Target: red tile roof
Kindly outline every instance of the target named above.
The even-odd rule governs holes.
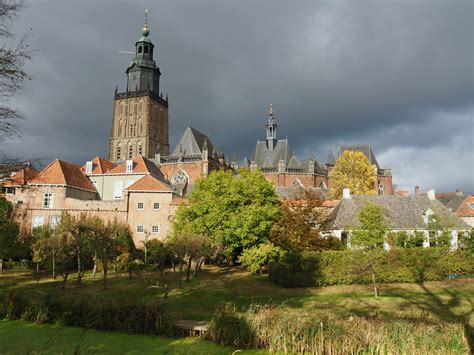
[[[152,173],[159,176],[162,175],[160,171],[153,162],[147,159],[142,156],[138,156],[132,159],[134,163],[132,173],[141,173],[150,174]],[[107,174],[121,174],[126,173],[127,162],[125,162],[108,171],[107,170]]]
[[[33,179],[30,183],[33,185],[64,185],[92,191],[97,191],[93,185],[84,175],[81,171],[78,165],[59,160],[54,160]]]
[[[152,175],[146,175],[127,188],[126,190],[131,191],[146,191],[167,192],[172,192],[171,187],[166,183],[156,177]]]
[[[474,217],[474,196],[472,195],[466,195],[462,204],[456,209],[458,210],[454,211],[458,216],[463,217]],[[473,207],[470,206],[470,204],[473,204]]]
[[[39,174],[38,170],[32,166],[22,169],[17,172],[9,179],[2,185],[6,186],[20,186],[25,185],[33,179]]]
[[[100,157],[94,157],[96,158],[92,159],[93,169],[91,174],[103,174],[112,169],[116,167],[117,165],[107,160]],[[86,164],[81,167],[81,170],[84,174],[86,171]]]

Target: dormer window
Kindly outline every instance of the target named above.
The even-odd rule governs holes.
[[[127,160],[126,163],[126,172],[128,172],[128,173],[133,171],[133,160]]]
[[[91,174],[93,170],[93,163],[92,161],[88,161],[87,163],[86,161],[86,174]]]

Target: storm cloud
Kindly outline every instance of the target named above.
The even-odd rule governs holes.
[[[316,2],[278,1],[44,1],[36,0],[31,2],[14,26],[19,36],[31,27],[33,35],[29,40],[30,47],[36,50],[28,69],[33,77],[12,103],[23,111],[27,118],[21,125],[21,138],[2,143],[0,149],[7,154],[26,158],[61,159],[81,163],[97,155],[106,157],[115,85],[124,90],[126,79],[124,72],[132,57],[116,51],[132,51],[143,24],[143,9],[149,8],[150,37],[156,46],[155,58],[162,72],[161,88],[170,100],[170,136],[172,147],[188,124],[210,135],[215,145],[223,148],[228,159],[250,157],[256,141],[264,137],[268,104],[272,102],[278,123],[278,136],[289,138],[292,149],[300,159],[314,154],[323,163],[330,147],[336,152],[340,144],[371,143],[381,167],[392,167],[395,185],[411,189],[416,184],[441,191],[451,191],[461,187],[466,192],[474,192],[474,6],[472,1],[373,1]]]

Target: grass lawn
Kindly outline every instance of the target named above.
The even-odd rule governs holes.
[[[118,354],[230,354],[236,349],[229,347],[222,347],[216,344],[196,338],[181,338],[173,339],[153,336],[122,334],[123,333],[98,331],[72,327],[65,327],[57,325],[39,325],[23,321],[0,321],[0,354],[29,354],[33,353],[50,354],[105,353]],[[245,353],[258,353],[251,351],[246,351]]]
[[[215,310],[222,302],[233,302],[238,309],[247,309],[251,303],[265,303],[284,304],[288,307],[301,309],[323,315],[331,314],[344,317],[353,315],[386,317],[401,316],[413,318],[427,318],[449,322],[458,322],[468,318],[474,326],[473,302],[474,298],[474,279],[464,279],[440,282],[427,282],[423,284],[394,284],[382,285],[380,298],[374,299],[370,285],[335,286],[316,288],[285,289],[271,283],[266,276],[252,275],[239,267],[223,268],[207,265],[197,277],[187,282],[183,280],[183,288],[173,288],[168,299],[164,299],[160,288],[155,288],[159,279],[158,274],[151,272],[134,274],[131,280],[126,273],[110,273],[109,289],[103,290],[99,274],[95,280],[89,275],[85,276],[83,285],[77,285],[72,278],[64,291],[60,287],[62,281],[44,277],[38,285],[30,274],[6,273],[0,277],[0,295],[14,288],[18,288],[33,297],[37,294],[49,293],[59,298],[70,299],[84,298],[92,302],[97,299],[123,299],[132,297],[137,300],[160,299],[168,312],[176,319],[210,320]],[[166,276],[170,285],[177,285],[174,273],[168,272]]]

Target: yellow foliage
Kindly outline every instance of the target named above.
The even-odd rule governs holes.
[[[368,159],[362,152],[346,150],[338,158],[334,167],[330,172],[330,176],[333,180],[333,188],[332,192],[333,198],[341,198],[343,189],[348,187],[351,191],[351,194],[375,194],[376,175],[374,166],[371,166]]]

